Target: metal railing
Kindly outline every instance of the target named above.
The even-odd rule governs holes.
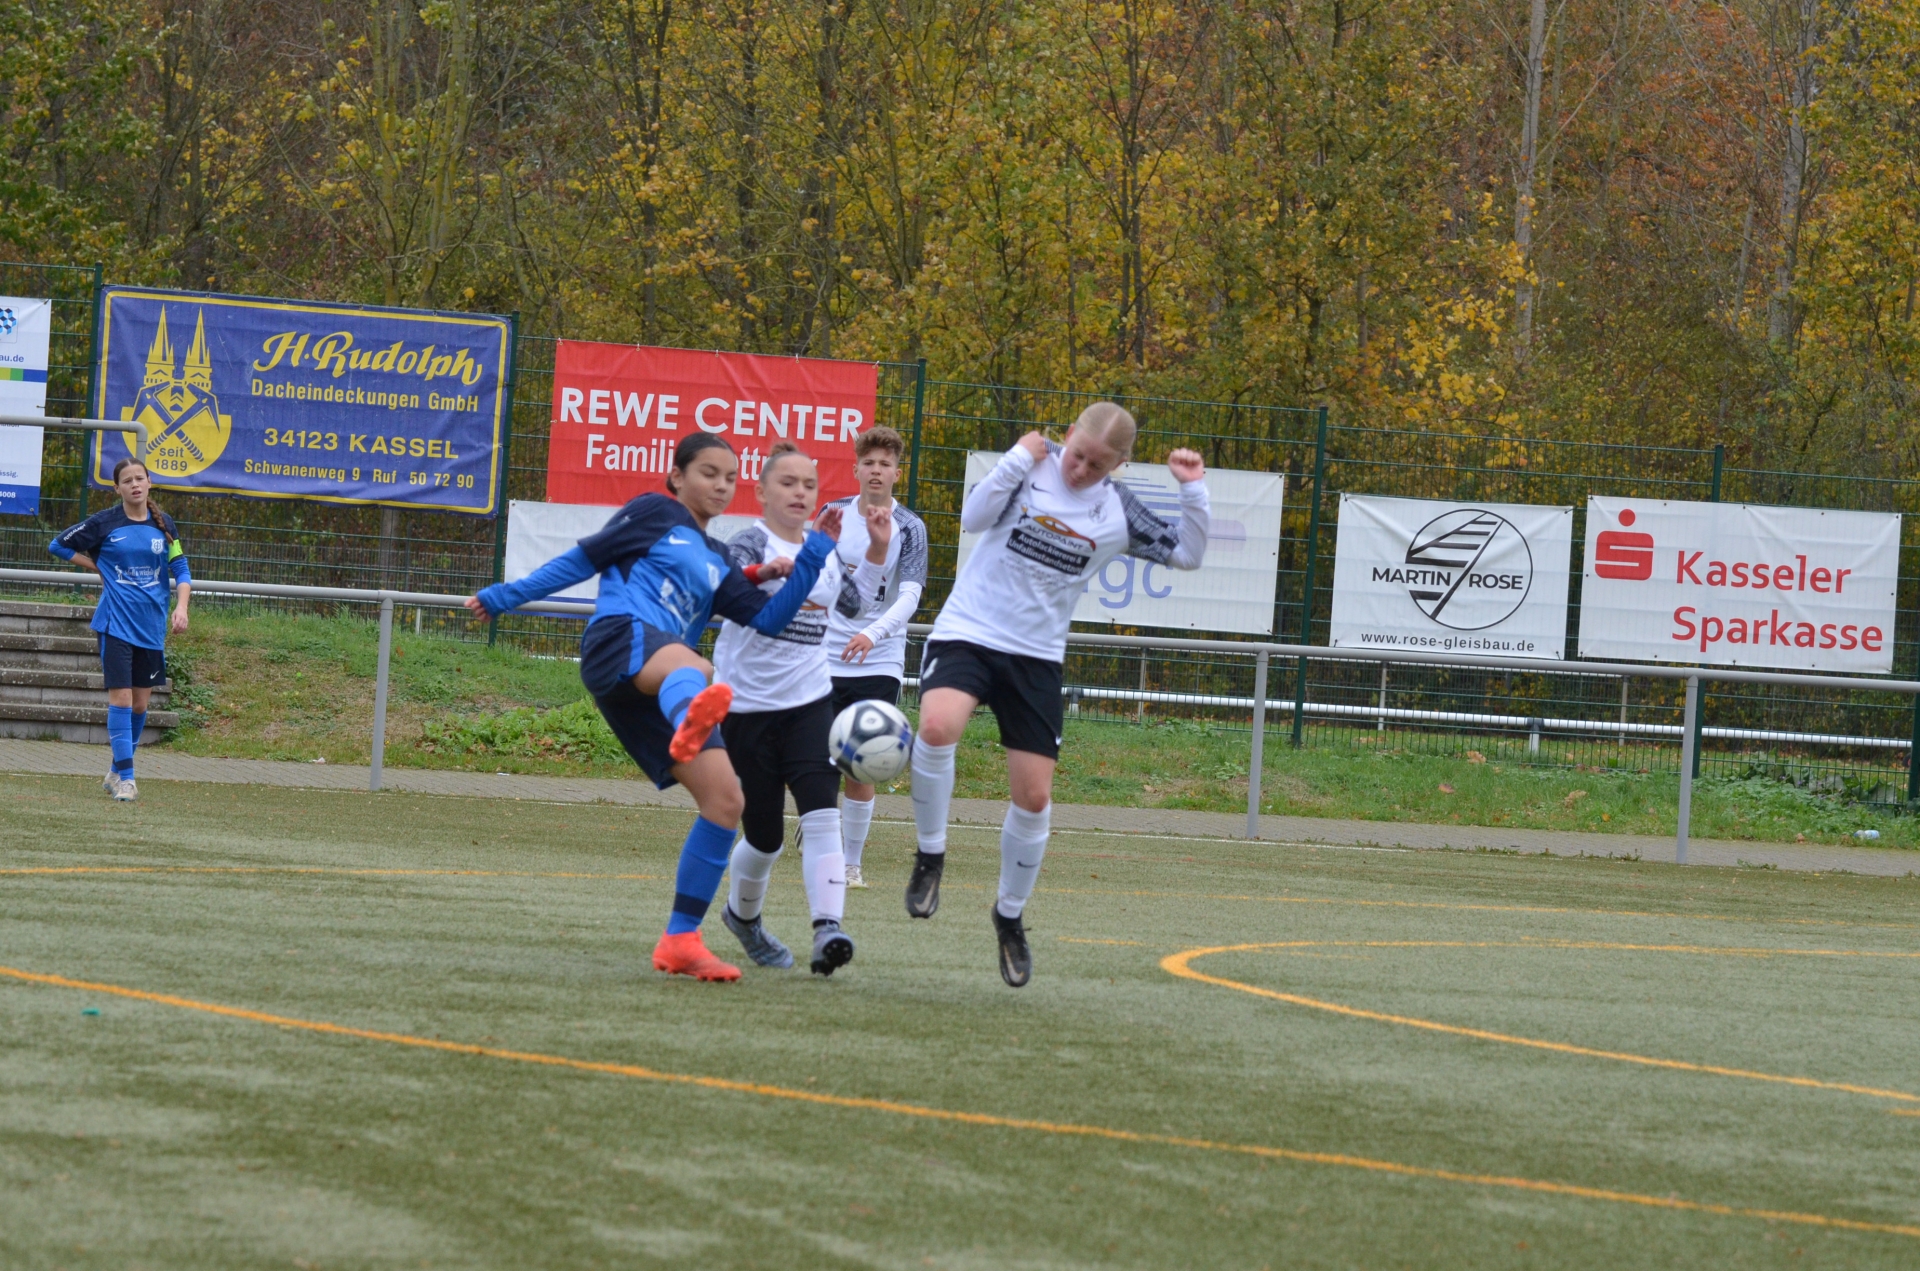
[[[1682,740],[1675,857],[1683,865],[1687,860],[1700,690],[1703,683],[1755,684],[1882,692],[1920,698],[1920,681],[1719,668],[1538,659],[1360,648],[1341,651],[1342,660],[1662,679],[1686,683],[1683,722],[1675,729]],[[463,609],[468,597],[444,594],[196,580],[191,584],[197,593],[378,605],[379,631],[369,789],[381,789],[394,605]],[[1258,838],[1266,722],[1269,709],[1291,704],[1268,700],[1269,669],[1273,658],[1324,659],[1329,651],[1323,647],[1274,642],[1250,642],[1074,633],[1073,644],[1147,650],[1203,652],[1253,658],[1255,667],[1247,811],[1247,838]],[[63,587],[99,584],[96,575],[0,567],[0,581]],[[519,612],[583,617],[592,613],[592,605],[549,601],[522,606]],[[924,636],[933,629],[928,624],[912,624],[909,633]],[[1606,721],[1567,721],[1587,728],[1604,727]]]
[[[94,432],[129,432],[136,435],[137,441],[134,457],[144,464],[150,438],[148,426],[138,421],[112,421],[84,418],[0,415],[0,426],[25,426]]]

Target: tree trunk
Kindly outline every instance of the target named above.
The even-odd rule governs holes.
[[[1793,67],[1789,117],[1783,157],[1779,211],[1780,254],[1776,266],[1776,280],[1769,313],[1769,340],[1783,350],[1793,339],[1795,320],[1792,287],[1797,267],[1797,241],[1802,217],[1807,158],[1805,113],[1815,90],[1814,68],[1810,54],[1817,41],[1819,0],[1799,0],[1797,54]]]
[[[1530,0],[1530,22],[1525,69],[1525,99],[1520,151],[1516,181],[1514,240],[1523,274],[1516,284],[1516,345],[1522,357],[1529,351],[1532,335],[1536,299],[1532,253],[1535,204],[1535,186],[1546,45],[1548,30],[1546,0]]]

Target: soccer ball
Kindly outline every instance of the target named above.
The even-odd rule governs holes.
[[[848,776],[861,783],[876,784],[891,781],[908,768],[914,736],[909,721],[897,708],[883,701],[865,700],[850,705],[836,717],[829,732],[829,757]]]

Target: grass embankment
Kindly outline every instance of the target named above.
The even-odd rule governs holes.
[[[1036,976],[1017,993],[1000,984],[986,912],[998,878],[997,830],[956,828],[938,917],[913,923],[898,901],[912,853],[908,826],[878,825],[866,862],[874,888],[848,897],[857,959],[831,980],[753,968],[729,987],[666,979],[645,962],[672,899],[682,812],[158,782],[135,805],[112,804],[89,778],[27,778],[0,787],[6,967],[166,996],[149,1000],[0,977],[0,1267],[118,1269],[763,1267],[1020,1268],[1911,1268],[1920,1254],[1920,1089],[1911,1005],[1920,945],[1920,881],[1453,853],[1378,853],[1060,834],[1029,910]],[[791,942],[808,929],[796,860],[774,875],[767,924]]]
[[[204,606],[172,654],[185,685],[179,699],[192,724],[168,744],[188,754],[366,763],[376,655],[371,627],[363,622]],[[1365,747],[1293,751],[1278,728],[1270,735],[1263,775],[1263,810],[1278,814],[1502,827],[1672,834],[1678,780],[1618,769],[1539,767],[1415,753]],[[573,662],[528,657],[513,650],[414,635],[396,626],[386,759],[390,766],[629,778],[635,771],[583,694]],[[1129,724],[1071,719],[1055,794],[1061,801],[1235,812],[1245,809],[1249,735],[1184,720]],[[1696,788],[1693,833],[1705,837],[1838,842],[1860,828],[1878,828],[1885,846],[1920,847],[1920,823],[1769,780],[1705,779]],[[961,752],[959,795],[1002,798],[1005,787],[996,730],[985,715],[975,720]]]

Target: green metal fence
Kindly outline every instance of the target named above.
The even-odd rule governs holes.
[[[1920,512],[1920,482],[1729,467],[1722,451],[1341,426],[1325,410],[1120,395],[1142,424],[1135,454],[1151,462],[1179,445],[1199,449],[1212,467],[1283,474],[1286,490],[1272,632],[1277,639],[1326,643],[1340,493],[1573,506],[1578,562],[1588,494]],[[1679,749],[1669,740],[1540,731],[1528,721],[1551,717],[1672,727],[1680,721],[1679,691],[1663,681],[1365,664],[1328,656],[1273,668],[1269,697],[1294,704],[1291,733],[1298,744],[1477,752],[1522,762],[1671,770]],[[500,576],[505,521],[401,510],[167,494],[162,496],[204,575],[239,580],[466,593]],[[967,453],[1006,448],[1031,427],[1060,432],[1097,394],[929,379],[925,363],[881,363],[877,418],[911,440],[904,496],[928,521],[934,553],[922,620],[930,620],[952,584]],[[1754,688],[1707,694],[1704,724],[1849,736],[1906,737],[1920,729],[1920,714],[1890,695]],[[98,269],[0,263],[0,291],[54,297],[55,323],[48,414],[86,413]],[[1888,797],[1915,797],[1904,752],[1849,746],[1762,748],[1708,737],[1702,753],[1708,772],[1762,771]],[[1243,699],[1253,691],[1251,659],[1074,650],[1067,682],[1088,689]],[[510,435],[503,455],[505,500],[544,500],[555,337],[516,333]],[[49,431],[41,516],[0,522],[0,563],[44,568],[47,538],[106,499],[86,488],[82,435]],[[431,611],[402,618],[465,639],[505,638],[539,653],[570,656],[580,627],[569,620],[512,617],[491,630]],[[1904,531],[1895,667],[1920,672],[1920,516],[1908,516]],[[1167,713],[1246,717],[1206,705],[1087,699],[1072,704],[1081,717],[1135,721]],[[1357,715],[1376,709],[1507,717],[1511,726]],[[1580,581],[1575,564],[1567,648],[1577,649]]]

